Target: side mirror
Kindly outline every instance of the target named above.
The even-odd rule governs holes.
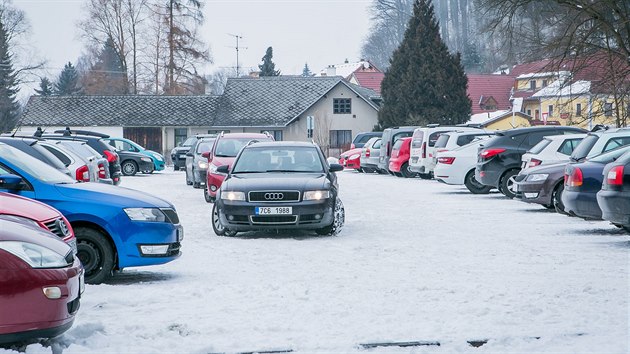
[[[194,156],[192,152],[191,153],[190,151],[186,153],[186,157],[187,156],[191,157]]]
[[[201,156],[204,158],[209,159],[210,155],[210,151],[205,151],[207,152],[203,152]]]
[[[218,167],[217,167],[216,171],[219,173],[223,173],[225,174],[229,173],[229,169],[230,169],[228,165],[222,165]]]
[[[13,190],[21,190],[23,186],[22,183],[22,178],[19,176],[11,174],[6,174],[4,175],[0,175],[0,188],[4,189]]]
[[[344,167],[342,165],[335,163],[331,164],[330,163],[329,171],[332,172],[336,172],[343,171],[344,169]]]

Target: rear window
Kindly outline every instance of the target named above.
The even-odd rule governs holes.
[[[582,138],[577,138],[575,139],[569,139],[564,141],[561,145],[558,150],[559,153],[561,153],[565,155],[571,155],[572,153],[579,144],[581,142]]]
[[[630,149],[630,146],[624,146],[598,155],[589,159],[588,160],[592,162],[607,163],[614,161],[616,159],[622,155]]]
[[[592,134],[594,135],[587,135],[579,144],[574,150],[571,155],[571,159],[577,161],[582,159],[586,157],[590,151],[599,139],[598,135]]]
[[[382,139],[379,139],[375,141],[372,147],[375,149],[379,149],[381,145]]]
[[[535,145],[530,149],[529,148],[528,153],[534,154],[538,154],[544,150],[551,142],[551,140],[549,139],[544,139]]]
[[[403,141],[403,139],[398,139],[394,144],[393,149],[395,150],[399,150],[402,145]]]
[[[357,143],[361,144],[365,144],[368,140],[372,138],[374,136],[370,135],[366,134],[367,135],[360,135],[356,137],[354,143],[357,144]]]
[[[488,134],[469,134],[465,135],[462,135],[457,138],[457,142],[456,143],[458,146],[462,146],[466,145],[470,143],[474,140],[480,137],[486,137],[491,136]]]
[[[412,148],[421,148],[422,145],[424,132],[422,130],[418,130],[413,133],[412,146]]]
[[[442,148],[446,146],[450,138],[450,135],[445,134],[441,134],[435,142],[434,146],[437,148]]]

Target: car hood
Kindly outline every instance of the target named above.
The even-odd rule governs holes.
[[[224,181],[221,188],[223,190],[249,191],[260,190],[311,190],[326,189],[330,187],[330,182],[324,173],[268,173],[264,174],[253,174],[231,175],[230,178]]]
[[[340,156],[340,157],[344,157],[353,155],[354,154],[361,154],[362,150],[362,148],[356,148],[343,152]]]
[[[0,214],[7,214],[25,217],[35,220],[40,221],[46,220],[59,217],[61,214],[55,209],[43,203],[28,198],[8,193],[0,192]]]
[[[76,183],[72,184],[56,184],[55,187],[63,196],[81,201],[88,199],[94,203],[100,203],[110,205],[116,205],[123,208],[132,207],[147,207],[170,208],[174,208],[172,204],[162,199],[146,193],[122,187],[99,183]]]
[[[235,157],[228,157],[214,156],[211,163],[218,167],[224,165],[226,165],[231,166],[235,159]]]

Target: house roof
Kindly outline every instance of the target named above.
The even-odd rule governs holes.
[[[381,90],[381,83],[385,75],[383,72],[358,71],[356,71],[350,76],[354,77],[356,81],[360,86],[374,90],[376,93],[380,94]]]
[[[468,85],[467,92],[472,102],[472,113],[474,114],[489,111],[482,109],[481,105],[492,98],[497,102],[496,110],[502,110],[509,109],[511,106],[510,97],[512,88],[514,84],[514,77],[510,75],[498,75],[468,74]]]
[[[472,115],[470,120],[466,124],[479,124],[483,126],[487,126],[492,123],[503,119],[509,117],[515,116],[519,116],[527,119],[531,121],[531,117],[524,113],[520,112],[515,112],[504,110],[500,110],[502,111],[488,112]]]
[[[328,67],[321,70],[317,75],[320,76],[327,76],[329,69],[334,68],[334,75],[341,76],[346,79],[349,79],[352,74],[356,72],[366,71],[369,72],[382,72],[370,62],[365,60],[359,60],[361,61],[351,63],[347,62],[340,64],[329,65]]]
[[[139,95],[101,96],[72,95],[74,96],[31,96],[21,120],[21,125],[36,126],[64,125],[79,126],[210,126],[215,115],[218,100],[217,96],[173,96]]]

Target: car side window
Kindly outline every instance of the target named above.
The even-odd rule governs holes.
[[[602,152],[606,152],[610,150],[614,149],[618,147],[630,144],[630,137],[614,137],[616,138],[611,138],[605,145],[602,151]]]
[[[128,151],[137,152],[137,151],[134,146],[126,142],[123,142],[123,145],[122,145],[125,151]]]
[[[45,148],[49,151],[63,163],[66,167],[70,165],[72,161],[70,159],[66,154],[64,154],[60,151],[59,150],[47,145],[43,145],[44,149]]]
[[[528,134],[527,139],[520,145],[525,145],[528,147],[532,147],[538,143],[546,136],[550,135],[554,135],[555,132],[543,131],[545,132],[540,131],[542,132],[532,132]]]
[[[578,139],[568,139],[563,142],[557,151],[562,154],[567,155],[571,155],[573,151],[581,141],[583,139],[579,138],[576,138]]]
[[[382,140],[380,139],[378,140],[376,140],[373,145],[373,148],[376,149],[380,149],[381,144]]]

